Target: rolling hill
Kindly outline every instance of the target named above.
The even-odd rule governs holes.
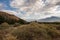
[[[43,19],[39,19],[38,22],[60,22],[60,18],[59,17],[55,17],[54,16],[47,18]]]
[[[0,23],[6,22],[9,23],[16,23],[17,22],[24,23],[25,21],[19,18],[14,15],[4,12],[0,11]]]

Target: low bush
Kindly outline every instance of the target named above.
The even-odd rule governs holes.
[[[60,37],[60,33],[55,27],[47,26],[44,24],[40,24],[33,22],[27,25],[23,25],[18,27],[14,30],[13,31],[11,34],[14,36],[17,36],[17,39],[20,40],[53,40],[53,38],[57,38]]]
[[[6,29],[10,27],[11,26],[7,23],[5,22],[1,24],[0,25],[0,29]]]

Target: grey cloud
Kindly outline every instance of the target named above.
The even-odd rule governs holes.
[[[17,3],[13,6],[14,7],[16,6],[19,10],[24,12],[25,10],[26,13],[25,16],[24,16],[25,18],[29,18],[29,17],[32,18],[31,16],[33,16],[33,18],[37,18],[37,16],[35,14],[38,14],[39,18],[43,18],[43,17],[45,18],[49,16],[50,17],[51,15],[56,15],[54,14],[55,13],[56,6],[60,5],[60,0],[23,0],[24,2],[22,4],[19,2],[20,0],[14,0],[15,2],[14,3]],[[59,13],[56,11],[56,13]],[[52,8],[51,10],[50,8]],[[59,15],[57,14],[57,15]],[[22,1],[22,0],[21,0]],[[17,1],[17,2],[16,2]],[[21,5],[20,4],[21,4]]]
[[[37,0],[25,0],[24,5],[25,6],[29,6],[34,5]]]
[[[41,11],[45,11],[48,10],[48,9],[58,5],[60,5],[60,1],[55,0],[53,0],[57,2],[52,3],[47,3],[46,0],[42,0],[45,2],[45,7],[44,5],[42,9],[41,7]],[[51,2],[52,2],[52,1],[51,0]]]
[[[60,2],[57,2],[56,5],[60,5]]]

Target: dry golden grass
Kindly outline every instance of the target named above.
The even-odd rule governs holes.
[[[2,24],[0,26],[3,26],[3,27],[9,27],[9,28],[5,28],[5,31],[4,28],[3,28],[3,30],[2,29],[0,33],[1,36],[0,36],[0,40],[60,40],[60,31],[59,31],[60,29],[56,28],[60,26],[60,24],[44,24],[44,23],[40,24],[36,22],[31,22],[30,24],[24,24],[24,25],[21,25],[21,24],[19,26],[17,25],[17,27],[11,27],[9,26],[8,25],[6,26],[7,23],[6,24],[4,22],[3,25]],[[16,25],[16,24],[15,24]],[[4,25],[5,25],[5,26]],[[2,38],[2,39],[1,39]]]
[[[17,39],[20,40],[53,40],[51,39],[60,37],[60,32],[55,28],[57,27],[48,26],[44,24],[40,24],[33,22],[27,25],[18,26],[15,30],[13,30],[12,34],[13,36],[17,36]]]

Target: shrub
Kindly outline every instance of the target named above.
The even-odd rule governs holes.
[[[24,25],[21,24],[21,25],[18,23],[16,23],[12,25],[16,26],[16,27],[11,27],[9,24],[5,22],[5,23],[3,23],[0,25],[0,29],[3,29],[3,30],[1,30],[1,32],[0,32],[0,38],[1,40],[60,40],[60,31],[57,30],[56,27],[53,26],[56,26],[55,24],[54,25],[53,24],[44,24],[44,23],[40,24],[38,22],[31,22],[30,24],[24,24]],[[4,29],[6,29],[5,31]],[[59,26],[57,25],[57,26]],[[5,38],[5,39],[4,39]]]
[[[34,22],[32,23],[31,23],[27,25],[23,25],[18,27],[14,30],[13,30],[12,34],[13,36],[17,36],[17,39],[20,40],[53,40],[51,39],[59,36],[60,36],[60,34],[58,30],[57,31],[55,27],[48,26],[44,24],[39,24]]]
[[[5,22],[0,25],[0,29],[6,29],[10,27],[11,26],[7,23]]]
[[[22,24],[16,23],[15,22],[14,27],[20,26]]]
[[[15,37],[10,34],[6,36],[4,40],[17,40],[16,37]]]

